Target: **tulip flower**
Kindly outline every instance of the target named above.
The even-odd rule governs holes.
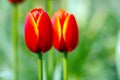
[[[23,2],[25,0],[7,0],[12,3],[18,3],[16,4]]]
[[[63,52],[64,52],[63,63],[63,80],[68,80],[68,75],[67,71],[68,73],[67,68],[68,64],[67,59],[67,52],[69,52],[73,50],[77,46],[78,42],[78,28],[74,15],[72,14],[67,13],[65,10],[61,9],[62,10],[59,10],[56,12],[55,13],[53,16],[52,20],[54,36],[54,41],[53,43],[55,48],[60,51]]]
[[[56,11],[52,19],[52,21],[54,32],[54,43],[53,41],[54,45],[54,46],[57,50],[61,51],[65,52],[63,51],[68,52],[69,52],[73,50],[77,46],[78,42],[78,28],[74,15],[72,14],[67,13],[66,11],[61,9],[62,10],[58,10],[57,13]]]
[[[26,17],[24,28],[24,32],[25,40],[27,47],[33,52],[38,53],[38,67],[39,65],[38,70],[38,72],[39,80],[43,80],[42,63],[42,53],[46,52],[47,51],[52,47],[53,41],[53,29],[51,21],[48,15],[43,9],[40,8],[36,9],[38,8],[34,9],[29,12],[28,13]]]
[[[28,48],[33,52],[45,52],[49,50],[52,46],[53,40],[53,31],[52,24],[48,15],[43,9],[34,9],[29,12],[28,13],[26,17],[24,28],[25,41]]]

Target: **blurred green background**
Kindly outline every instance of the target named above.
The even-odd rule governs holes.
[[[68,11],[69,13],[73,13],[76,18],[77,22],[79,26],[79,43],[76,49],[69,54],[68,59],[68,63],[69,68],[68,69],[69,80],[119,80],[120,78],[120,25],[120,0],[52,0],[52,14],[59,9],[63,8],[64,9]],[[24,37],[24,22],[27,12],[36,7],[41,7],[46,10],[46,0],[26,0],[26,1],[20,4],[19,5],[19,21],[18,25],[19,29],[19,53],[18,51],[19,57],[19,80],[37,80],[37,62],[38,56],[30,51],[28,49],[25,44]],[[12,27],[11,21],[12,19],[12,12],[13,8],[12,4],[7,1],[9,0],[0,0],[0,80],[13,80],[13,58],[12,37],[12,31],[11,33]],[[57,51],[53,48],[52,49],[44,54],[44,80],[50,80],[47,73],[50,72],[53,78],[52,80],[62,80],[62,60],[63,54]]]

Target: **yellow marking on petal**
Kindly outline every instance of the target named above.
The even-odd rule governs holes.
[[[59,42],[61,39],[62,34],[60,33],[62,33],[61,30],[61,26],[59,17],[57,17],[57,24],[58,32]]]
[[[66,19],[63,26],[63,33],[62,31],[63,35],[63,39],[66,41],[66,34],[68,26],[68,23],[70,16],[69,14],[66,18]]]
[[[33,24],[34,26],[35,32],[38,36],[39,33],[37,25],[32,14],[30,14],[30,18],[31,16]]]
[[[42,13],[41,13],[38,18],[37,23],[36,24],[38,29],[38,27],[39,23],[41,19],[41,16],[44,14]]]

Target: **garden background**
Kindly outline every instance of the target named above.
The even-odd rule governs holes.
[[[79,30],[79,43],[76,49],[69,54],[68,57],[68,79],[71,80],[119,80],[120,78],[120,0],[52,0],[52,15],[49,15],[52,17],[53,13],[59,9],[63,8],[64,9],[75,16],[78,24]],[[37,62],[38,56],[34,53],[33,53],[26,47],[24,39],[24,22],[26,14],[32,9],[38,7],[42,7],[40,8],[46,9],[46,0],[27,0],[22,3],[18,5],[19,9],[19,20],[18,25],[19,45],[18,49],[19,61],[19,80],[36,80],[38,79]],[[13,80],[13,58],[12,37],[11,27],[12,29],[12,13],[13,9],[12,4],[7,1],[9,0],[0,0],[0,80]],[[50,80],[48,75],[50,75],[49,71],[50,73],[51,71],[52,80],[61,80],[62,74],[62,60],[63,54],[57,51],[53,48],[51,50],[47,52],[43,55],[44,59],[44,79],[46,80]]]

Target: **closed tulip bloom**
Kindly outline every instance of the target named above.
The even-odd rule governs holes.
[[[53,43],[55,48],[60,51],[70,52],[71,51],[77,46],[78,42],[78,28],[74,15],[72,14],[67,13],[66,11],[61,9],[62,10],[59,10],[56,12],[55,13],[53,16],[52,21],[54,33],[54,41]]]
[[[9,2],[14,3],[20,3],[24,1],[25,0],[8,0]]]
[[[24,32],[25,40],[27,47],[33,52],[45,52],[49,50],[52,46],[53,40],[53,31],[52,24],[48,15],[43,9],[39,8],[40,9],[34,9],[29,12],[28,13],[26,17],[24,28]]]

